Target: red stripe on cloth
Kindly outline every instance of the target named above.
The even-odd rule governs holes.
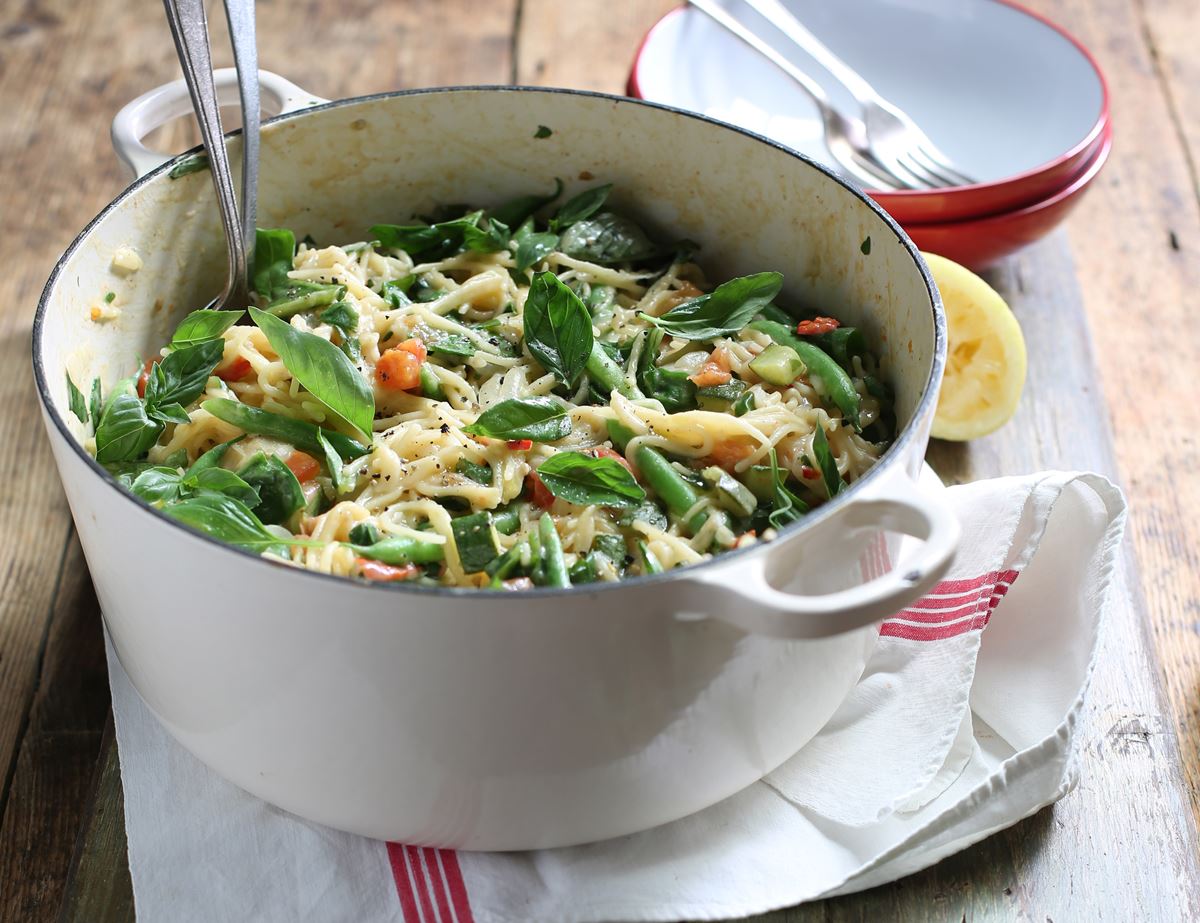
[[[1018,572],[1014,570],[996,571],[972,579],[945,581],[937,585],[930,593],[936,595],[944,595],[962,593],[976,589],[987,583],[1011,583],[1016,579]]]
[[[929,612],[921,610],[905,609],[893,618],[909,621],[936,624],[952,622],[974,613],[985,607],[986,597],[968,603],[953,610],[940,610]]]
[[[415,890],[421,912],[421,919],[432,923],[439,918],[435,917],[427,879],[421,863],[420,853],[417,847],[411,846],[404,846],[407,863],[411,871],[416,884]]]
[[[421,853],[422,860],[430,885],[430,890],[438,909],[438,920],[444,923],[450,923],[453,919],[443,873],[437,857],[437,850],[430,848],[422,848]]]
[[[413,883],[405,856],[405,847],[401,844],[389,842],[386,844],[388,856],[399,901],[401,906],[402,916],[405,923],[421,923],[421,917],[414,894]]]
[[[454,910],[457,923],[474,923],[474,919],[456,852],[449,849],[437,850],[438,858],[444,872]]]
[[[902,622],[885,622],[881,627],[879,635],[917,641],[932,641],[948,639],[985,626],[990,618],[986,613],[963,621],[936,625],[912,625]]]
[[[990,619],[991,611],[997,607],[1018,575],[1016,570],[989,573],[973,580],[949,581],[938,585],[933,592],[944,596],[940,599],[921,598],[913,608],[905,609],[892,619],[884,622],[880,629],[880,636],[922,641],[940,640],[985,627]],[[965,592],[958,590],[959,595],[950,596],[956,590],[949,588],[969,587],[974,584],[974,588]]]

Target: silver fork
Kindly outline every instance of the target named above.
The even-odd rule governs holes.
[[[206,15],[202,0],[163,0],[167,16],[208,156],[219,210],[224,230],[228,261],[228,278],[223,292],[210,307],[221,308],[245,308],[249,301],[248,268],[243,230],[239,225],[239,214],[222,126],[219,104],[213,76]],[[244,81],[245,77],[239,72],[239,80]]]
[[[777,0],[745,0],[746,4],[804,50],[851,94],[861,109],[862,118],[858,120],[845,117],[854,127],[839,138],[834,138],[824,113],[827,138],[834,156],[845,165],[843,158],[833,149],[835,144],[850,147],[850,157],[859,165],[889,178],[891,186],[910,189],[937,188],[973,184],[975,180],[962,172],[928,137],[905,112],[883,97],[859,74],[839,58]],[[773,48],[768,55],[763,49],[770,46],[711,0],[690,0],[691,4],[716,20],[744,41],[747,33],[757,41],[749,43],[780,67],[786,62],[789,66],[784,68],[794,80],[799,70]],[[812,77],[807,77],[806,92],[811,93]],[[741,31],[731,28],[733,22]]]

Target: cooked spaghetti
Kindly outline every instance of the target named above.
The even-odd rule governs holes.
[[[685,245],[656,245],[635,223],[604,208],[609,186],[584,191],[551,212],[556,197],[524,197],[494,209],[430,217],[420,224],[374,226],[370,242],[324,246],[281,229],[259,231],[253,280],[259,304],[243,312],[196,311],[184,321],[166,348],[104,399],[93,384],[91,451],[128,489],[194,529],[291,565],[348,577],[484,588],[564,586],[669,570],[772,535],[864,474],[887,446],[893,425],[890,396],[860,332],[829,317],[793,317],[774,304],[783,277],[769,271],[712,285]],[[88,418],[82,394],[69,382],[73,409]]]

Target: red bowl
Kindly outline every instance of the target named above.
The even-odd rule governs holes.
[[[938,254],[976,270],[986,268],[1019,249],[1043,237],[1063,221],[1080,200],[1107,160],[1112,146],[1112,129],[1106,126],[1100,140],[1100,146],[1092,160],[1065,188],[1035,204],[978,219],[936,223],[914,223],[899,221],[921,250]]]
[[[963,168],[989,181],[941,190],[871,191],[871,195],[901,222],[942,223],[1007,212],[1040,203],[1062,191],[1095,160],[1110,126],[1109,90],[1095,60],[1079,41],[1055,24],[1009,0],[960,0],[953,4],[915,4],[894,0],[842,0],[837,4],[807,4],[796,12],[840,55],[915,117]],[[706,113],[773,138],[837,169],[823,143],[817,110],[792,80],[696,10],[682,7],[665,14],[645,36],[635,56],[628,84],[629,95]],[[728,0],[729,9],[784,50],[789,46],[737,0]],[[813,66],[798,50],[793,56],[803,70]]]

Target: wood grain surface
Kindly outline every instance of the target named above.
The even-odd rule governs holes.
[[[1107,627],[1082,726],[1079,788],[1059,804],[916,876],[865,893],[766,915],[757,920],[1184,920],[1200,905],[1196,820],[1200,807],[1200,482],[1198,467],[1200,332],[1192,318],[1200,307],[1200,57],[1200,6],[1193,0],[1029,0],[1030,5],[1072,29],[1094,52],[1109,78],[1117,137],[1113,158],[1064,230],[1009,260],[989,277],[1014,305],[1030,347],[1029,383],[1016,420],[997,434],[966,446],[934,444],[929,459],[950,482],[1053,466],[1097,469],[1123,482],[1132,500],[1123,600]],[[0,562],[0,920],[129,920],[132,914],[116,752],[112,742],[98,610],[43,433],[29,370],[29,330],[38,294],[58,255],[78,230],[127,182],[107,146],[107,125],[120,104],[179,73],[159,4],[13,0],[0,4],[0,225],[11,260],[0,278]],[[410,0],[400,3],[259,0],[261,64],[328,98],[425,85],[520,82],[621,92],[637,41],[674,0]],[[216,61],[230,62],[218,4],[211,4]],[[159,136],[175,150],[192,134],[181,125]]]

